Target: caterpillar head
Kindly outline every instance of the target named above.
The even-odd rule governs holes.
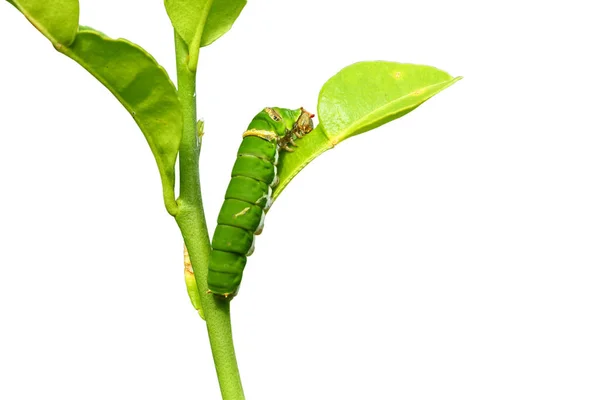
[[[267,131],[275,133],[279,137],[285,137],[289,132],[301,129],[303,132],[312,130],[312,123],[311,118],[313,115],[309,113],[302,108],[296,110],[277,107],[266,107],[253,119],[248,128],[260,131]]]
[[[297,131],[296,134],[300,137],[312,131],[314,128],[313,120],[312,119],[315,115],[307,111],[301,107],[301,113],[294,126],[293,130]]]

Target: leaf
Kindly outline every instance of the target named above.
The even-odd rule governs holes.
[[[326,82],[322,88],[319,96],[318,111],[319,119],[328,137],[335,144],[349,137],[365,132],[406,114],[433,96],[462,78],[453,78],[445,72],[430,66],[379,61],[361,62],[346,67]]]
[[[433,67],[428,66],[379,61],[357,63],[344,68],[325,83],[320,92],[318,106],[318,115],[320,123],[311,133],[296,141],[298,145],[292,153],[285,152],[281,156],[278,167],[280,183],[274,190],[273,199],[275,199],[296,175],[310,162],[325,151],[332,148],[340,142],[350,137],[370,130],[405,115],[436,94],[462,78],[452,78],[449,74]]]
[[[178,210],[174,192],[175,176],[175,164],[181,139],[183,124],[183,114],[175,87],[162,67],[146,52],[140,47],[124,39],[114,40],[99,32],[87,27],[78,27],[79,11],[79,4],[77,0],[8,0],[14,5],[53,43],[56,49],[79,63],[109,89],[130,113],[144,134],[158,165],[163,189],[163,196],[166,208],[173,216]]]
[[[200,46],[204,47],[209,45],[218,39],[230,30],[234,23],[241,13],[246,4],[246,0],[214,0],[207,19],[202,37]]]
[[[195,38],[201,25],[207,17],[210,10],[210,1],[202,0],[165,0],[165,6],[167,13],[176,32],[185,42],[191,48]],[[198,42],[201,41],[199,37]]]
[[[190,56],[190,60],[189,65],[191,70],[196,70],[199,48],[207,46],[229,31],[235,21],[246,4],[246,0],[165,0],[165,6],[173,26],[178,34],[186,42]]]
[[[124,39],[114,40],[90,28],[82,27],[71,46],[58,49],[63,53],[79,63],[111,91],[132,116],[144,134],[158,165],[162,183],[164,200],[168,211],[173,215],[177,210],[174,191],[175,177],[175,165],[182,133],[183,115],[175,87],[162,67],[146,52],[140,47]]]
[[[9,0],[9,3],[13,4],[38,30],[52,42],[55,47],[64,46],[69,46],[74,40],[78,30],[79,18],[79,4],[78,0]]]

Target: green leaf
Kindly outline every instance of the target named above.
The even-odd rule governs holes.
[[[453,77],[441,70],[428,66],[380,61],[355,63],[343,69],[327,81],[320,91],[318,106],[318,115],[320,123],[311,133],[296,141],[298,145],[292,153],[283,152],[278,165],[280,183],[274,190],[273,196],[274,200],[296,175],[310,162],[325,151],[332,148],[340,142],[350,137],[370,130],[405,115],[436,94],[462,78]]]
[[[167,13],[176,32],[186,43],[190,49],[195,37],[198,33],[202,35],[202,31],[197,32],[204,24],[211,7],[210,1],[202,0],[165,0],[165,6]],[[199,36],[198,41],[198,47],[201,39]]]
[[[379,61],[373,62],[361,62],[348,66],[327,81],[322,88],[319,96],[318,111],[319,119],[328,137],[335,144],[349,137],[365,132],[404,115],[413,110],[425,101],[462,78],[454,78],[445,72],[430,66]]]
[[[183,119],[182,111],[175,87],[162,67],[146,52],[140,47],[124,39],[114,40],[90,28],[82,27],[71,47],[64,47],[59,50],[80,64],[93,75],[112,92],[132,116],[144,134],[158,165],[162,183],[164,200],[167,210],[173,215],[178,211],[174,192],[175,176],[175,165],[182,133]]]
[[[201,47],[208,46],[229,31],[245,6],[246,4],[246,0],[214,0],[207,19],[201,41]]]
[[[69,46],[74,40],[78,30],[79,18],[79,4],[78,0],[7,0],[12,4],[23,13],[23,14],[38,30],[52,42],[55,47],[65,46]]]
[[[165,6],[174,28],[179,36],[186,42],[190,56],[189,65],[190,69],[195,70],[197,65],[199,49],[201,47],[207,46],[229,31],[235,21],[246,4],[246,0],[165,0]]]

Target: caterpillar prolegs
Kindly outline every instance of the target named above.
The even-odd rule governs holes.
[[[234,297],[238,292],[247,258],[254,251],[254,236],[262,232],[265,214],[271,205],[272,188],[278,184],[277,166],[280,150],[293,151],[294,141],[313,130],[312,114],[302,108],[293,110],[268,106],[253,118],[244,134],[231,175],[231,180],[225,195],[225,199],[219,214],[216,228],[212,242],[212,250],[209,261],[208,286],[212,293],[226,297]]]

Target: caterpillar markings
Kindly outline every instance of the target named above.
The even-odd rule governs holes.
[[[226,192],[224,202],[220,211],[212,243],[212,249],[209,261],[208,280],[209,292],[226,298],[235,296],[238,292],[247,258],[254,251],[254,237],[262,232],[265,215],[271,205],[273,188],[278,184],[277,165],[280,151],[293,151],[294,141],[313,130],[312,114],[302,108],[293,110],[268,106],[255,116],[244,133],[231,174],[231,180]]]

